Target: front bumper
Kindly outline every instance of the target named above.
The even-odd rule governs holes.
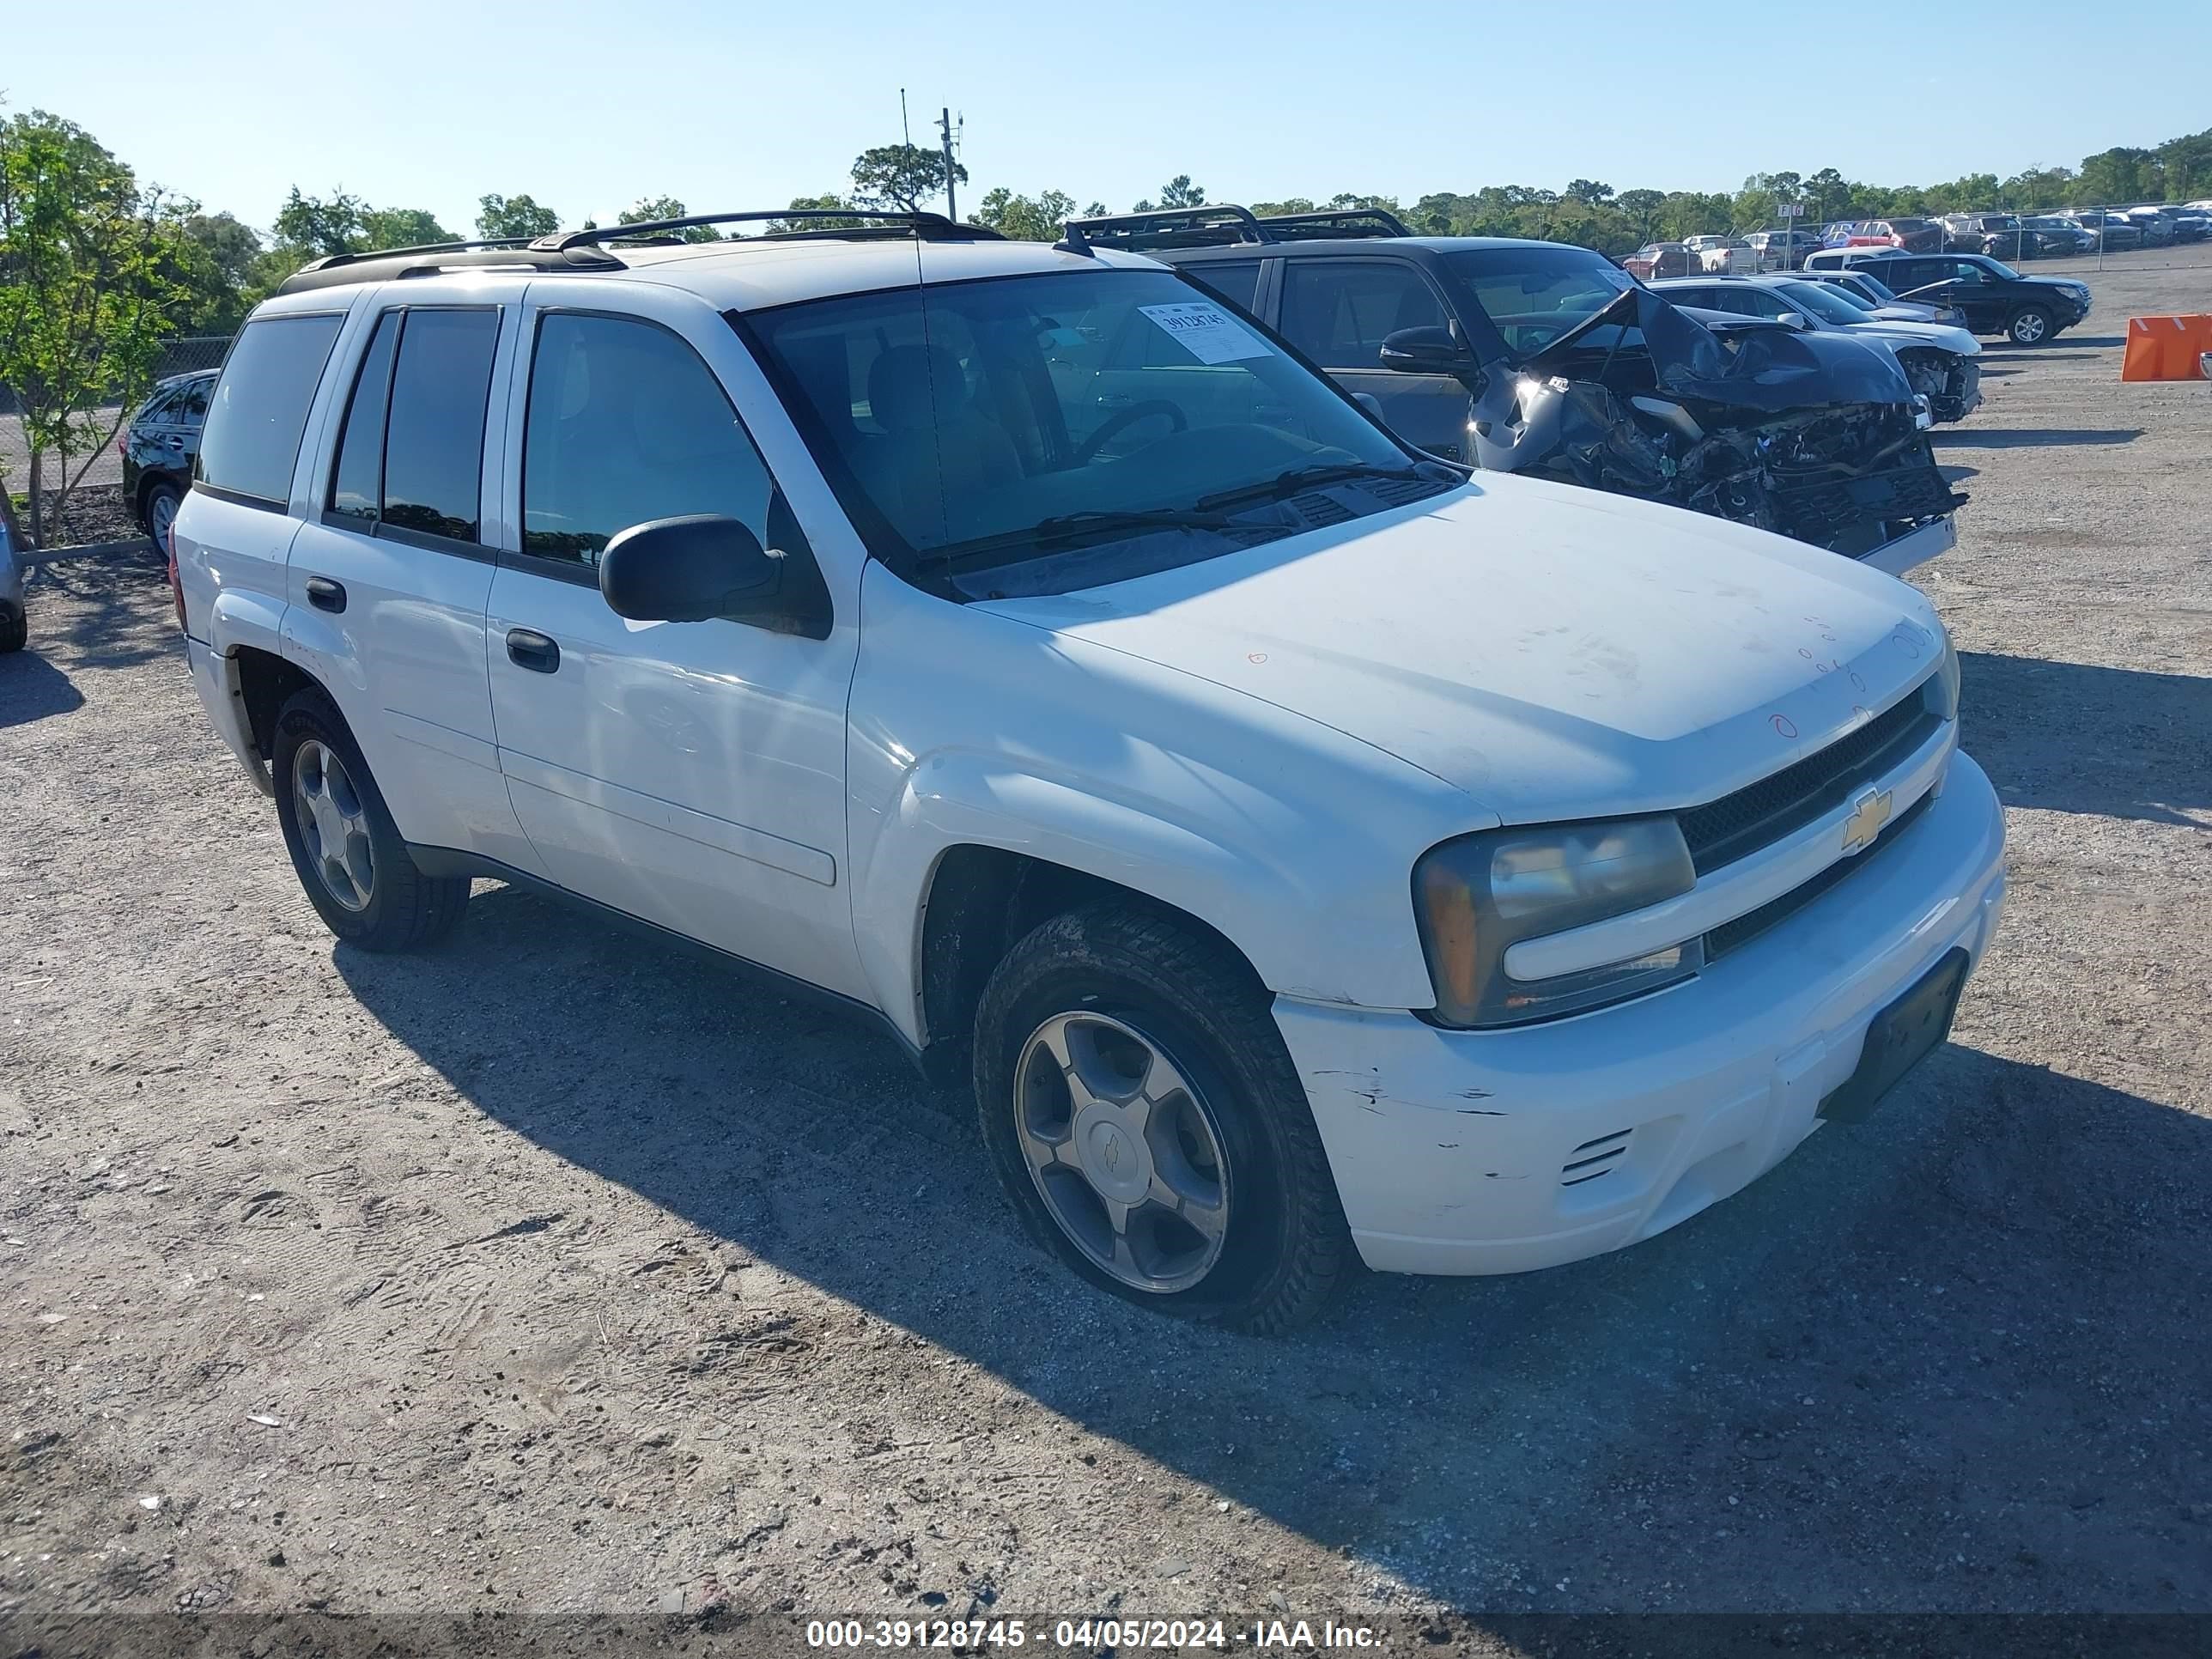
[[[1786,921],[1679,987],[1625,1006],[1514,1031],[1441,1030],[1413,1017],[1278,999],[1275,1017],[1305,1085],[1354,1237],[1368,1265],[1383,1271],[1469,1274],[1539,1269],[1620,1249],[1675,1225],[1770,1170],[1817,1127],[1820,1103],[1854,1072],[1869,1022],[1950,950],[1963,947],[1976,965],[1997,925],[2004,892],[2002,808],[1982,769],[1963,755],[1951,758],[1942,793],[1873,859]],[[1588,1178],[1589,1160],[1603,1153],[1602,1178]]]

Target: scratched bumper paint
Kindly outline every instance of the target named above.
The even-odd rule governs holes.
[[[1277,1000],[1276,1018],[1304,1081],[1355,1238],[1368,1265],[1386,1271],[1473,1274],[1540,1269],[1620,1248],[1662,1231],[1736,1191],[1782,1160],[1819,1126],[1818,1106],[1856,1066],[1869,1022],[1952,948],[1964,946],[1977,963],[1996,927],[2004,895],[2002,808],[1979,767],[1955,756],[1941,798],[1865,866],[1780,925],[1684,985],[1623,1006],[1513,1031],[1452,1033],[1407,1015]],[[1885,1110],[1911,1109],[1905,1090]]]

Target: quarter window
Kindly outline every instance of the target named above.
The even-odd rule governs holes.
[[[715,377],[694,350],[673,333],[649,323],[596,315],[553,313],[541,319],[529,386],[523,470],[524,551],[591,567],[613,537],[640,523],[682,514],[714,514],[738,519],[769,544],[768,517],[774,482]]]
[[[1183,267],[1182,273],[1248,312],[1254,310],[1261,268],[1260,261],[1196,262]]]
[[[1439,296],[1421,273],[1409,264],[1379,260],[1340,261],[1291,260],[1285,264],[1282,330],[1313,362],[1328,369],[1378,369],[1381,344],[1389,334],[1409,327],[1444,325],[1446,318]]]
[[[275,506],[289,501],[292,476],[314,392],[343,319],[335,313],[269,316],[248,323],[238,338],[218,381],[196,462],[195,477],[207,485]]]

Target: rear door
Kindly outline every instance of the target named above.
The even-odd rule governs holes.
[[[395,285],[356,320],[340,398],[332,404],[329,466],[314,480],[310,513],[291,553],[286,650],[331,690],[379,780],[401,835],[415,844],[472,852],[537,874],[541,866],[517,823],[499,767],[486,663],[485,616],[496,557],[485,536],[489,502],[496,503],[502,386],[514,349],[522,278],[475,278],[434,298],[416,285]]]
[[[1407,374],[1381,368],[1379,352],[1386,337],[1404,328],[1447,325],[1452,319],[1444,297],[1424,270],[1410,261],[1384,258],[1291,258],[1283,261],[1279,331],[1349,392],[1372,395],[1381,405],[1384,422],[1401,438],[1430,453],[1456,462],[1467,459],[1472,401],[1466,386],[1450,374]]]
[[[500,754],[514,810],[554,882],[620,910],[837,993],[866,996],[853,936],[844,858],[845,711],[857,647],[858,545],[750,356],[726,320],[697,295],[655,284],[541,278],[529,291],[522,356],[508,391],[501,562],[491,592],[489,659]],[[769,550],[820,571],[829,594],[826,638],[734,620],[639,623],[616,615],[597,586],[599,554],[622,531],[655,519],[702,512],[738,518]],[[797,507],[784,483],[799,475]]]

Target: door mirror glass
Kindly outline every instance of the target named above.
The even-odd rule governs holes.
[[[1782,313],[1775,319],[1784,325],[1798,331],[1810,331],[1814,325],[1805,313],[1793,310]]]
[[[1430,325],[1400,329],[1386,336],[1380,345],[1379,360],[1381,368],[1401,373],[1452,374],[1474,368],[1473,354],[1448,325]]]
[[[634,621],[694,622],[741,614],[775,593],[781,581],[782,558],[764,551],[754,532],[738,520],[720,514],[696,514],[648,521],[623,531],[609,542],[599,558],[599,583],[604,597],[615,613]]]

